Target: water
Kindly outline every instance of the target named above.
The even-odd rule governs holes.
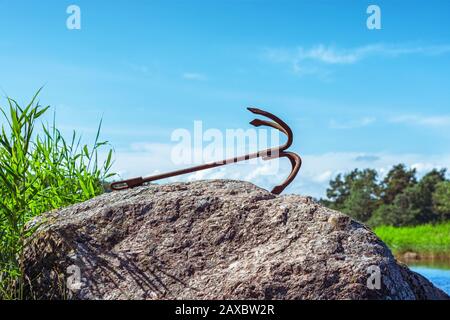
[[[445,292],[450,295],[450,270],[432,268],[425,266],[411,266],[410,269],[422,275],[432,282],[435,286],[441,289]]]
[[[446,260],[426,260],[404,261],[408,265],[410,269],[420,274],[432,282],[434,285],[450,295],[450,259]]]

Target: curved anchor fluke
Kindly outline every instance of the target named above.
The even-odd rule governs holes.
[[[281,184],[277,186],[272,189],[271,193],[276,194],[281,194],[288,185],[294,180],[298,173],[300,169],[302,164],[302,160],[300,156],[295,153],[291,152],[284,152],[279,156],[282,157],[286,157],[290,160],[292,167],[291,173],[289,175],[285,181]]]
[[[249,108],[247,109],[253,113],[265,116],[274,121],[274,122],[265,120],[255,119],[249,123],[257,127],[265,125],[277,129],[282,132],[287,136],[287,142],[283,145],[276,148],[268,149],[260,153],[264,161],[265,160],[270,160],[278,158],[285,157],[289,159],[292,167],[291,172],[285,181],[281,184],[277,186],[272,189],[271,193],[276,194],[281,194],[288,185],[294,180],[300,169],[302,164],[302,160],[300,156],[295,153],[284,151],[292,145],[293,141],[293,135],[292,131],[288,125],[280,119],[274,115],[268,112],[255,108]]]
[[[257,127],[264,125],[277,129],[282,132],[287,136],[287,141],[284,145],[277,148],[279,150],[286,150],[292,145],[293,141],[293,135],[292,131],[288,125],[282,120],[276,116],[266,111],[256,108],[250,107],[246,109],[255,114],[261,115],[273,120],[273,122],[264,120],[255,119],[249,123]]]

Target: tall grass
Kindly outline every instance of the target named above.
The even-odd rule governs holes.
[[[410,227],[398,227],[386,226],[374,228],[374,231],[382,241],[383,240],[394,253],[399,254],[411,251],[412,252],[416,252],[420,254],[434,256],[450,256],[450,222],[434,225],[429,224]]]
[[[36,101],[40,89],[27,106],[22,107],[13,99],[7,98],[7,108],[0,107],[4,120],[0,136],[0,299],[22,299],[25,280],[23,250],[26,240],[33,231],[26,228],[26,223],[32,218],[47,211],[87,200],[103,192],[102,182],[111,177],[112,150],[109,151],[105,161],[99,166],[98,151],[108,143],[99,141],[101,121],[93,146],[82,145],[80,138],[74,131],[70,140],[65,140],[55,125],[55,119],[51,125],[39,121],[49,107],[43,107]],[[42,129],[38,134],[35,130],[39,124]]]

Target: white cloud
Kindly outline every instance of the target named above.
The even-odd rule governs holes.
[[[321,79],[326,81],[329,80],[330,76],[330,71],[327,70],[323,68],[321,68],[314,66],[307,66],[303,65],[296,61],[297,62],[294,62],[292,67],[295,74],[299,76],[315,76]]]
[[[334,119],[330,120],[330,128],[335,129],[351,129],[364,127],[369,125],[375,122],[376,121],[376,117],[364,117],[359,119],[353,120],[346,122],[340,122]]]
[[[165,154],[169,152],[170,152],[172,146],[168,144],[160,143],[135,142],[130,144],[130,148],[132,152],[143,153],[148,152],[154,154],[161,153]]]
[[[402,115],[400,116],[392,117],[389,122],[395,123],[399,123],[406,124],[423,126],[432,127],[450,127],[450,115],[434,116],[430,116],[408,115]]]
[[[313,177],[313,179],[315,182],[322,183],[328,183],[330,179],[332,176],[332,171],[328,170],[322,173],[319,173],[317,176]]]
[[[359,48],[352,50],[338,50],[332,47],[327,47],[323,45],[319,45],[310,49],[298,48],[297,55],[297,60],[305,60],[309,59],[314,60],[329,64],[346,64],[353,63],[359,60],[363,54],[369,50],[365,48]]]
[[[414,169],[418,172],[423,174],[424,173],[428,172],[434,169],[439,169],[446,168],[442,165],[438,165],[428,162],[419,162],[417,163],[413,163],[413,164],[409,166]]]
[[[364,154],[356,157],[355,158],[356,161],[365,162],[372,162],[380,160],[381,159],[377,156],[368,154],[369,155]]]
[[[380,178],[384,177],[394,164],[402,163],[417,170],[419,177],[428,172],[434,168],[446,168],[450,167],[450,154],[440,155],[404,154],[378,153],[371,154],[347,153],[328,153],[317,155],[307,155],[303,156],[303,166],[298,177],[294,182],[291,188],[292,192],[319,197],[324,197],[326,188],[328,187],[329,179],[325,177],[333,178],[340,173],[345,173],[357,168],[374,168],[379,174]]]
[[[450,45],[423,46],[376,44],[369,45],[351,48],[341,48],[320,44],[310,48],[306,48],[301,46],[294,49],[278,48],[270,48],[265,50],[264,57],[272,62],[281,63],[289,63],[292,67],[292,71],[300,75],[321,75],[326,73],[322,65],[346,65],[356,63],[371,56],[394,58],[404,55],[411,55],[416,54],[432,56],[450,53]]]
[[[377,153],[371,154],[353,152],[348,153],[330,153],[314,155],[302,155],[303,164],[298,176],[285,192],[313,196],[317,198],[325,197],[325,192],[330,180],[338,174],[348,172],[356,168],[375,168],[382,178],[395,164],[402,163],[417,170],[419,177],[434,168],[445,168],[450,166],[450,154],[440,155],[405,154]],[[191,181],[205,179],[232,179],[249,181],[263,188],[270,190],[285,179],[290,171],[289,161],[282,159],[279,164],[279,168],[266,161],[255,164],[244,163],[227,165],[219,168],[196,172],[192,174],[175,177],[159,182],[163,183],[179,181]],[[157,144],[149,144],[147,145],[134,145],[133,151],[117,151],[115,156],[114,171],[121,173],[123,179],[138,176],[146,176],[182,168],[186,166],[176,166],[170,162],[171,145]]]
[[[182,74],[182,77],[187,80],[199,81],[203,81],[208,79],[207,78],[206,75],[199,73],[189,72],[187,72]]]

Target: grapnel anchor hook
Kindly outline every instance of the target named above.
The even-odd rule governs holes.
[[[293,134],[291,129],[286,123],[276,116],[266,111],[255,108],[248,108],[249,112],[266,117],[273,121],[269,121],[259,119],[255,119],[249,123],[255,127],[268,126],[276,129],[287,135],[287,141],[283,145],[248,154],[242,156],[236,157],[192,167],[147,177],[139,177],[111,183],[111,190],[122,190],[139,186],[145,183],[194,172],[213,168],[229,164],[261,157],[264,160],[271,160],[284,157],[289,159],[292,167],[291,172],[284,182],[276,186],[272,189],[271,193],[275,194],[279,194],[294,180],[300,169],[302,164],[301,157],[295,153],[286,151],[293,143]]]

